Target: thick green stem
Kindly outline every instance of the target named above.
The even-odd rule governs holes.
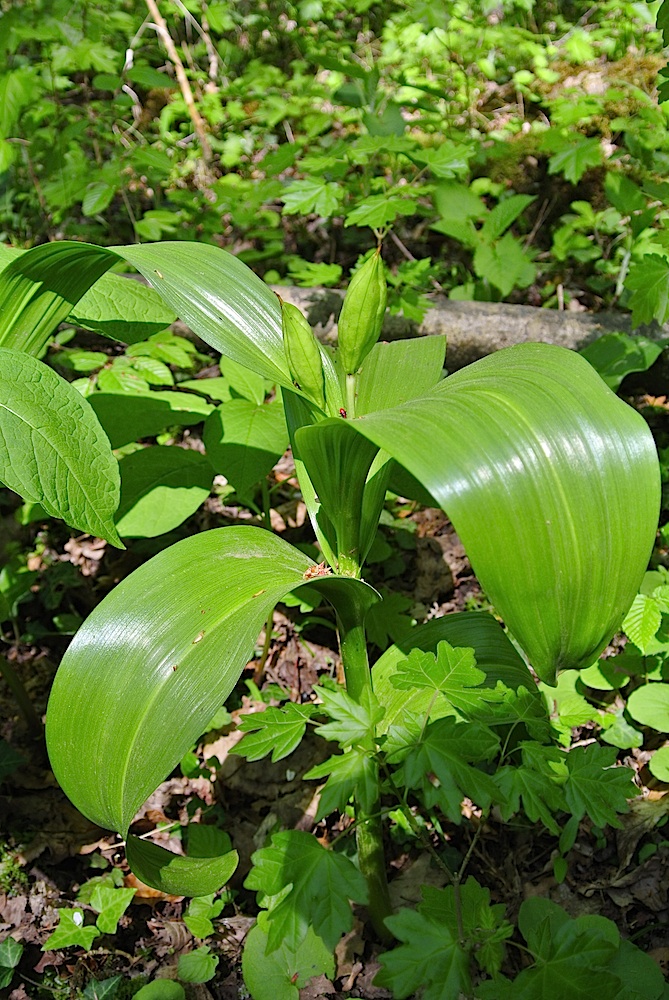
[[[370,810],[364,811],[356,795],[355,799],[356,825],[356,837],[359,867],[367,883],[369,900],[368,909],[372,925],[379,938],[386,942],[393,939],[383,921],[392,913],[386,873],[381,816],[379,769],[375,768],[377,786],[379,792]],[[362,615],[352,608],[347,615],[339,614],[338,619],[341,653],[348,694],[357,701],[361,700],[364,691],[371,690],[371,675],[368,661],[364,625]],[[375,750],[371,736],[366,750],[372,756]]]
[[[43,733],[43,727],[27,692],[19,677],[10,663],[4,656],[0,655],[0,674],[4,677],[31,732],[39,738]]]

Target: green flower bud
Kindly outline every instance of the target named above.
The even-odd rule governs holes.
[[[387,296],[385,275],[379,249],[354,274],[345,297],[338,324],[338,347],[339,359],[346,373],[351,374],[358,370],[362,362],[379,338],[385,313]]]
[[[282,315],[282,326],[284,346],[291,376],[297,386],[323,409],[325,404],[324,387],[324,376],[320,350],[310,325],[300,310],[295,306],[280,299]]]

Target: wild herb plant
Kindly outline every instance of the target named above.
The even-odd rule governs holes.
[[[298,744],[308,724],[340,749],[310,775],[325,779],[320,815],[353,804],[357,864],[300,831],[282,831],[257,853],[246,885],[258,891],[262,911],[245,951],[245,974],[256,1000],[264,1000],[270,972],[292,998],[298,982],[332,967],[331,951],[352,921],[349,900],[365,903],[378,938],[405,942],[385,957],[382,978],[401,998],[420,986],[432,997],[431,942],[447,940],[451,971],[441,996],[472,990],[472,960],[497,983],[510,926],[462,865],[441,895],[427,889],[418,911],[392,915],[383,844],[384,802],[393,798],[395,820],[419,837],[411,802],[417,801],[435,824],[460,822],[460,801],[468,795],[486,816],[495,804],[506,819],[520,811],[558,835],[563,856],[573,844],[580,818],[614,825],[634,790],[628,771],[612,767],[616,750],[594,746],[565,753],[555,744],[527,664],[490,614],[465,614],[437,620],[412,631],[369,669],[364,620],[379,596],[362,578],[388,489],[426,499],[448,511],[494,606],[544,685],[555,685],[557,671],[577,672],[595,661],[634,599],[653,544],[659,503],[659,471],[652,437],[643,419],[612,393],[583,358],[559,348],[536,344],[508,348],[442,380],[445,345],[440,337],[385,344],[378,341],[387,295],[378,250],[353,275],[342,312],[337,349],[320,346],[301,314],[285,305],[236,258],[205,244],[174,243],[104,249],[80,243],[57,243],[17,255],[0,276],[4,377],[0,479],[69,520],[119,544],[112,516],[119,488],[110,474],[104,484],[77,436],[77,419],[97,441],[103,434],[87,402],[36,359],[58,320],[70,314],[79,298],[119,259],[134,265],[199,336],[235,362],[279,385],[300,486],[323,558],[319,565],[279,537],[257,527],[227,527],[187,538],[157,554],[118,586],[83,623],[58,669],[47,712],[47,740],[54,770],[64,790],[90,819],[125,836],[127,860],[141,879],[164,891],[206,897],[227,881],[237,865],[237,854],[178,856],[128,831],[138,807],[192,746],[238,680],[261,628],[277,602],[290,593],[316,592],[334,607],[346,686],[322,683],[316,703],[272,709],[246,722],[242,753],[279,759]],[[603,970],[622,989],[626,981],[609,924],[572,930],[550,912],[543,915],[559,963]],[[547,953],[523,930],[542,977],[553,969]],[[642,996],[659,997],[662,982],[639,953],[648,982]],[[72,431],[52,445],[65,402],[72,408]]]

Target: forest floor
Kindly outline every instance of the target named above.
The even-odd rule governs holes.
[[[165,895],[138,882],[127,866],[120,837],[91,825],[68,801],[51,774],[43,741],[30,735],[4,682],[0,681],[0,734],[24,759],[0,787],[0,941],[10,935],[25,947],[12,984],[0,993],[12,1000],[96,996],[89,984],[119,975],[134,986],[157,976],[175,978],[178,958],[200,945],[182,919],[189,900]],[[242,859],[228,889],[228,901],[206,942],[220,961],[213,980],[186,986],[189,1000],[236,1000],[247,995],[241,975],[241,948],[257,911],[253,894],[243,887],[252,855],[276,828],[313,831],[324,844],[345,833],[349,817],[315,823],[319,786],[301,779],[306,771],[327,756],[323,739],[305,739],[291,756],[273,765],[268,759],[252,763],[229,753],[241,736],[236,723],[243,714],[264,710],[269,702],[256,694],[278,684],[297,702],[307,700],[319,677],[338,674],[338,651],[328,644],[332,632],[316,626],[307,639],[287,608],[276,612],[266,663],[260,670],[257,654],[243,677],[257,686],[240,684],[237,707],[225,725],[204,735],[191,769],[177,771],[157,789],[135,818],[132,830],[180,852],[179,827],[183,822],[214,821],[227,831]],[[470,854],[468,872],[491,889],[493,903],[504,903],[512,920],[524,898],[541,895],[558,903],[572,916],[598,914],[608,917],[669,972],[669,840],[639,864],[637,850],[641,837],[669,811],[669,795],[647,789],[646,753],[631,750],[623,760],[637,772],[640,795],[617,831],[593,831],[587,821],[582,823],[564,882],[557,884],[552,870],[557,843],[540,825],[503,823],[492,814],[479,831],[480,812],[468,802],[463,804],[464,823],[444,830],[454,860]],[[391,582],[415,607],[425,605],[429,616],[486,605],[457,536],[441,512],[420,510],[412,513],[416,545],[403,552],[404,571]],[[114,935],[99,936],[89,953],[78,947],[42,950],[56,925],[59,907],[72,907],[83,884],[117,869],[117,883],[137,890]],[[375,1000],[392,994],[374,984],[380,948],[367,933],[363,910],[337,949],[335,980],[317,979],[299,994],[303,1000],[357,997]],[[129,569],[118,560],[133,560],[86,536],[53,548],[59,559],[72,562],[91,592],[90,603]],[[393,903],[407,906],[420,900],[420,884],[444,885],[444,874],[432,866],[429,855],[399,841],[386,844]],[[9,656],[43,719],[48,695],[64,640],[12,644]],[[274,528],[296,538],[305,513],[289,503],[274,515]],[[217,525],[247,514],[213,504],[204,516]],[[522,968],[522,951],[510,949],[510,973]],[[588,741],[591,733],[575,731],[574,741]]]

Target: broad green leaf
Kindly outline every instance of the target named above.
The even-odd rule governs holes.
[[[189,983],[202,983],[210,981],[214,977],[220,959],[218,955],[212,954],[209,946],[203,945],[195,951],[183,954],[179,957],[177,965],[178,976],[181,981]]]
[[[203,243],[174,242],[105,248],[77,242],[61,241],[38,246],[15,257],[0,274],[0,313],[5,319],[0,331],[0,341],[3,345],[38,354],[59,322],[65,319],[82,296],[104,272],[121,259],[136,267],[157,291],[161,297],[188,326],[211,346],[249,368],[282,385],[291,385],[282,342],[279,302],[273,292],[240,261],[219,248]]]
[[[439,178],[450,179],[461,175],[467,171],[469,161],[474,154],[474,148],[461,144],[442,141],[439,146],[431,149],[425,149],[411,153],[411,159],[425,164],[434,176]]]
[[[74,306],[67,317],[68,322],[127,344],[135,344],[168,327],[176,318],[174,311],[167,306],[155,290],[141,282],[116,274],[106,273],[94,284]]]
[[[236,851],[229,851],[224,854],[211,857],[193,855],[186,857],[173,854],[162,847],[150,841],[131,835],[126,840],[126,854],[128,862],[135,873],[141,880],[167,894],[202,896],[216,891],[229,880],[237,868],[239,857]]]
[[[455,648],[443,640],[437,646],[436,654],[415,649],[411,651],[406,660],[399,663],[391,679],[392,686],[404,691],[423,689],[446,694],[450,702],[457,707],[460,698],[464,695],[468,706],[473,700],[482,698],[483,692],[474,692],[486,679],[485,673],[477,667],[473,648],[461,647]]]
[[[282,942],[277,949],[268,953],[268,914],[262,911],[258,916],[258,921],[246,938],[242,960],[244,982],[254,1000],[299,1000],[299,992],[315,976],[325,975],[332,980],[335,974],[334,956],[331,949],[309,928],[305,938],[298,947],[291,947],[288,942]]]
[[[233,393],[233,397],[238,395],[255,403],[259,406],[264,403],[267,389],[266,380],[260,375],[234,360],[224,356],[220,358],[219,367]]]
[[[633,372],[645,371],[654,363],[662,352],[663,345],[642,336],[632,336],[622,333],[610,333],[604,335],[582,349],[580,353],[597,371],[611,389],[617,390],[624,377]]]
[[[43,244],[23,253],[13,255],[13,259],[0,272],[0,346],[38,356],[41,354],[51,335],[85,293],[109,268],[117,259],[107,250],[87,244],[62,241]]]
[[[295,950],[306,940],[310,926],[330,949],[334,949],[342,934],[352,927],[353,917],[349,901],[367,902],[367,892],[364,878],[350,860],[343,855],[324,848],[309,833],[292,830],[273,834],[271,846],[255,852],[252,858],[254,866],[245,882],[247,888],[273,896],[289,885],[291,889],[270,910],[267,921],[268,938],[267,953],[271,953],[284,944]]]
[[[286,188],[282,198],[285,214],[295,214],[306,215],[312,213],[327,219],[336,212],[342,201],[344,192],[340,185],[336,183],[313,178],[293,182]]]
[[[47,736],[52,762],[61,786],[82,811],[101,826],[125,831],[139,805],[192,746],[209,721],[214,707],[223,703],[236,681],[270,610],[284,594],[302,583],[310,562],[303,554],[263,529],[245,526],[212,530],[179,542],[144,564],[107,596],[83,625],[66,653],[54,683],[47,713]]]
[[[430,710],[433,719],[450,711],[449,704],[434,698],[431,691],[423,689],[410,692],[400,689],[393,681],[400,663],[418,649],[436,653],[439,643],[444,641],[456,647],[473,647],[477,666],[485,675],[484,687],[493,689],[500,679],[508,689],[526,690],[537,700],[536,685],[529,671],[496,620],[490,614],[465,612],[442,617],[413,628],[402,641],[386,650],[372,669],[374,692],[387,711],[379,727],[384,730],[400,719],[406,710],[420,714]]]
[[[156,979],[142,987],[134,996],[138,1000],[185,1000],[186,996],[183,986],[176,982],[165,978]]]
[[[649,762],[649,769],[654,776],[659,780],[663,782],[669,782],[669,746],[664,746],[654,753]]]
[[[283,759],[295,750],[304,736],[308,719],[314,714],[315,706],[288,703],[281,708],[270,707],[262,712],[244,716],[238,729],[247,734],[241,742],[231,749],[231,753],[240,755],[251,761],[259,760],[271,752],[273,762]]]
[[[61,518],[75,528],[104,538],[122,548],[113,520],[119,497],[119,476],[117,463],[110,449],[109,442],[89,405],[78,392],[44,364],[27,354],[0,348],[0,480],[27,501],[40,504],[49,515]]]
[[[140,449],[122,458],[119,464],[121,479],[121,494],[116,520],[117,529],[121,537],[153,537],[174,529],[196,511],[210,494],[213,472],[210,462],[198,452],[177,447],[157,446]]]
[[[230,384],[226,378],[222,377],[215,377],[211,378],[207,378],[187,380],[179,383],[179,389],[203,395],[216,403],[225,402],[232,398]]]
[[[631,693],[627,700],[627,710],[631,718],[642,725],[650,726],[662,733],[669,733],[669,684],[652,682],[638,688]]]
[[[418,400],[348,422],[392,455],[431,492],[451,517],[486,593],[528,655],[538,674],[551,683],[557,670],[590,665],[609,640],[637,592],[655,536],[659,504],[659,474],[653,439],[644,420],[609,390],[584,359],[564,349],[539,343],[504,349],[451,376]]]
[[[334,528],[338,563],[341,570],[348,570],[351,565],[361,562],[361,540],[365,483],[377,450],[372,443],[356,433],[349,422],[340,418],[332,418],[310,426],[301,427],[295,434],[295,441],[306,470],[320,502],[320,508],[316,516],[318,520],[322,511]]]
[[[643,654],[650,652],[649,648],[661,624],[662,616],[658,602],[651,597],[639,593],[635,598],[622,624],[623,630]]]
[[[360,416],[364,414],[393,407],[418,397],[434,387],[441,378],[446,347],[445,337],[430,336],[407,340],[377,343],[364,359],[356,384],[356,415]]]
[[[259,405],[246,399],[232,399],[223,403],[210,414],[205,423],[203,437],[208,459],[216,472],[222,474],[241,496],[247,497],[253,489],[271,470],[288,446],[288,437],[283,410],[278,402]]]
[[[131,393],[122,391],[112,392],[96,392],[88,397],[88,402],[96,414],[110,441],[112,448],[118,448],[142,438],[156,436],[171,427],[189,426],[200,423],[212,412],[213,407],[200,396],[190,393],[166,390],[162,391],[145,390]]]
[[[42,950],[54,950],[75,946],[83,948],[87,951],[91,949],[93,941],[99,936],[100,932],[95,924],[84,926],[84,914],[82,910],[77,908],[71,909],[58,909],[59,921],[57,927],[44,943]]]
[[[416,201],[396,194],[384,193],[386,194],[370,195],[357,203],[355,208],[346,213],[345,226],[368,226],[375,229],[381,228],[392,222],[399,216],[413,215],[417,212]]]

